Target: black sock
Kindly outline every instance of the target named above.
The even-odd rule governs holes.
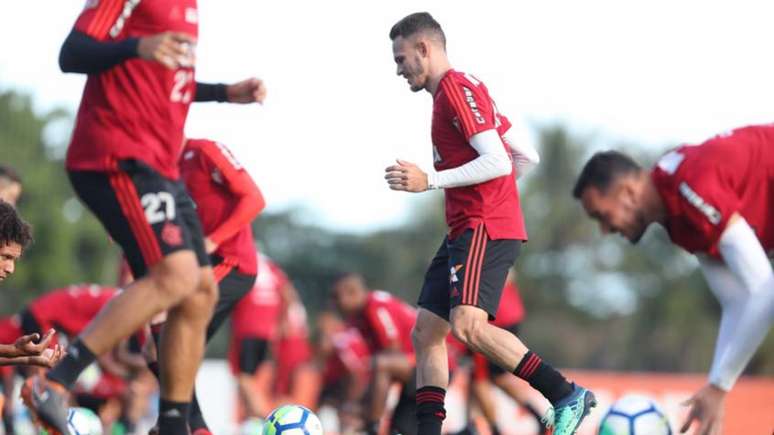
[[[192,432],[198,429],[209,429],[205,421],[197,399],[196,391],[194,388],[193,398],[192,398],[190,415],[189,416],[189,425]]]
[[[76,339],[67,349],[67,355],[47,374],[47,378],[62,385],[69,390],[83,370],[95,361],[96,357],[92,351],[88,349],[80,339]]]
[[[491,434],[494,435],[501,435],[501,433],[496,423],[495,421],[495,423],[491,423]]]
[[[446,414],[444,406],[445,392],[443,388],[432,386],[426,386],[418,389],[416,395],[416,409],[418,425],[418,430],[417,435],[440,435],[441,431],[442,423],[445,418]]]
[[[516,368],[513,373],[518,377],[527,381],[531,386],[537,390],[553,404],[572,393],[574,387],[559,372],[545,362],[536,354],[531,351],[528,351]]]
[[[189,402],[175,402],[162,399],[160,400],[158,424],[160,435],[189,435],[188,421]]]

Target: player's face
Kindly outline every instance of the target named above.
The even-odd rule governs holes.
[[[0,247],[0,281],[4,280],[14,272],[15,268],[15,263],[22,253],[22,248],[18,243],[12,242]]]
[[[646,230],[647,226],[641,212],[638,208],[634,191],[625,183],[619,181],[610,186],[605,193],[594,187],[588,187],[581,196],[582,205],[590,217],[598,222],[602,234],[619,234],[634,244],[640,240]]]
[[[347,316],[356,315],[362,307],[366,292],[362,280],[356,277],[348,277],[341,280],[335,284],[333,293],[336,304],[341,313]]]
[[[398,36],[393,42],[393,54],[394,60],[397,66],[397,75],[404,77],[407,81],[412,91],[417,92],[425,89],[428,81],[427,69],[425,65],[426,59],[416,38],[405,38]]]
[[[0,200],[4,201],[11,205],[15,207],[22,192],[22,187],[20,183],[15,182],[11,182],[6,185],[0,189]]]

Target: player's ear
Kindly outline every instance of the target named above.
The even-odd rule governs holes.
[[[428,44],[426,43],[428,42],[423,39],[419,39],[416,44],[416,48],[419,54],[423,57],[427,57],[429,52]]]

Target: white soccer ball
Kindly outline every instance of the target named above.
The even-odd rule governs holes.
[[[68,428],[72,435],[102,435],[103,431],[102,424],[100,419],[91,409],[75,407],[68,410]]]
[[[263,419],[252,417],[245,420],[240,426],[239,431],[239,435],[258,435],[262,434],[263,428],[265,422]]]
[[[322,425],[318,417],[311,411],[303,406],[295,405],[286,405],[278,408],[271,412],[267,418],[263,428],[263,435],[323,435],[323,430]]]
[[[602,419],[598,435],[672,435],[672,431],[667,418],[656,402],[652,399],[646,396],[632,394],[623,397],[616,401]]]

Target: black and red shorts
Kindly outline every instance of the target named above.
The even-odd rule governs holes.
[[[496,314],[508,271],[514,264],[519,253],[521,245],[521,240],[506,239],[490,240],[483,223],[473,229],[466,230],[454,240],[445,238],[428,268],[418,302],[419,307],[426,309],[449,321],[450,310],[459,305],[471,305],[487,311],[490,320],[494,319]]]
[[[168,179],[144,163],[136,160],[115,161],[113,170],[107,171],[89,171],[69,170],[68,175],[77,195],[100,221],[112,239],[121,246],[135,278],[143,277],[150,268],[166,256],[180,250],[194,250],[200,266],[209,265],[209,260],[204,248],[203,234],[193,201],[189,196],[182,181]]]

